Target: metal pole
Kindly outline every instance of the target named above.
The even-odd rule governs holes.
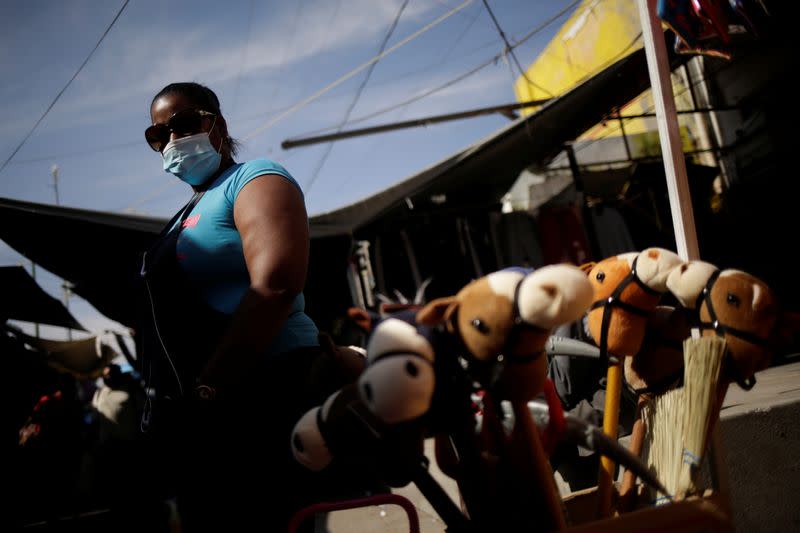
[[[59,197],[58,182],[58,178],[59,168],[57,164],[53,164],[51,168],[51,173],[53,177],[53,186],[55,194],[55,199],[56,205],[60,205]]]
[[[513,110],[541,105],[547,103],[549,98],[518,103],[495,106],[454,113],[438,115],[405,121],[357,129],[301,138],[287,139],[281,143],[281,147],[285,149],[354,137],[413,127],[424,126],[431,124],[498,113],[506,115]]]
[[[36,264],[31,259],[31,275],[34,281],[36,281]],[[34,322],[34,327],[35,337],[38,338],[40,337],[40,326],[38,322],[36,322],[35,324]]]
[[[621,114],[618,108],[616,114],[619,121],[620,129],[625,149],[626,155],[628,160],[632,160],[632,156],[624,125],[625,119]]]
[[[53,185],[55,197],[55,204],[59,207],[60,201],[58,183],[59,168],[57,164],[53,164],[51,168],[51,174],[53,178]],[[62,280],[63,297],[65,308],[69,311],[69,300],[71,291],[69,283],[65,280]],[[72,328],[67,328],[67,336],[69,341],[73,340]]]

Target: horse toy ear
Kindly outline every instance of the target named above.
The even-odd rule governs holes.
[[[368,333],[371,331],[374,324],[380,318],[378,314],[359,307],[350,307],[347,311],[347,317],[364,333]]]
[[[698,299],[701,295],[709,279],[719,269],[714,265],[707,262],[694,260],[683,263],[673,270],[668,277],[666,282],[668,290],[674,295],[682,307],[689,309],[697,309]]]
[[[423,325],[432,326],[440,324],[449,318],[458,302],[457,296],[451,296],[436,299],[427,304],[416,313],[416,322]]]

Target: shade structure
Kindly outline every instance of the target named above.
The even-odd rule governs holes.
[[[22,266],[5,266],[0,268],[0,323],[10,319],[62,327],[85,331],[85,329],[62,303],[45,292]]]

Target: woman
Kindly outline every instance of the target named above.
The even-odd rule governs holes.
[[[309,230],[303,195],[296,181],[282,166],[263,158],[236,164],[236,143],[230,136],[216,96],[209,88],[196,83],[176,83],[166,86],[153,98],[150,109],[152,124],[144,133],[149,146],[162,155],[164,169],[192,187],[194,194],[190,202],[168,224],[152,248],[144,255],[141,274],[145,282],[147,328],[142,332],[143,373],[156,392],[156,400],[144,417],[168,445],[166,467],[172,471],[183,530],[285,529],[285,523],[298,507],[319,498],[316,489],[321,483],[292,460],[289,439],[292,426],[305,410],[318,404],[343,383],[318,345],[318,330],[304,311],[303,287],[309,258]]]

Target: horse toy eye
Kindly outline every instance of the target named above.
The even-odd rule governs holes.
[[[477,318],[476,318],[471,321],[471,325],[478,331],[483,334],[487,334],[489,332],[489,328],[481,319]]]
[[[728,304],[733,305],[731,306],[739,307],[740,301],[738,297],[734,294],[732,293],[728,293],[726,299]]]
[[[601,271],[596,274],[596,280],[600,282],[603,282],[605,278],[605,273]]]

